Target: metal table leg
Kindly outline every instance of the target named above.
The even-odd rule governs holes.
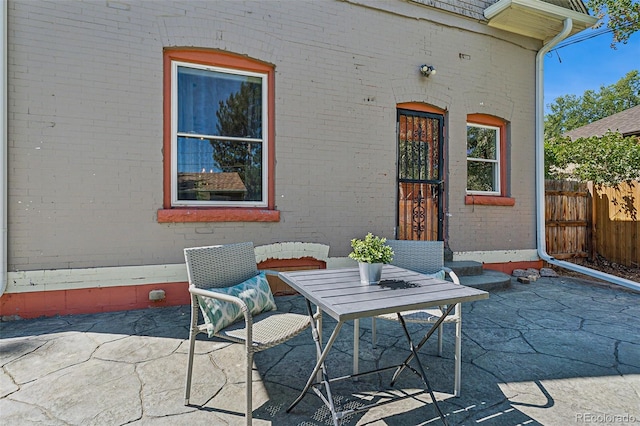
[[[359,344],[360,338],[359,334],[360,326],[359,328],[360,323],[360,319],[354,319],[354,344],[353,353],[354,351],[353,358],[353,375],[357,375],[359,371]]]
[[[446,317],[451,313],[455,306],[454,304],[450,304],[447,309],[439,319],[435,322],[427,333],[416,347],[416,353],[412,352],[398,368],[394,374],[391,381],[391,386],[393,386],[399,375],[409,363],[413,358],[417,356],[417,353],[442,323]],[[398,314],[401,319],[401,316],[398,312]],[[404,323],[404,320],[401,321]]]
[[[412,355],[399,367],[394,376],[394,379],[408,364],[414,357],[418,368],[418,371],[425,386],[430,395],[436,409],[444,425],[448,426],[446,418],[444,414],[441,410],[438,404],[434,394],[418,356],[417,349],[413,342],[410,334],[406,326],[406,324],[400,313],[397,313],[398,317],[410,346],[411,353]]]
[[[438,328],[444,319],[453,309],[454,305],[450,305],[445,313],[433,326],[417,346],[413,343],[405,322],[400,313],[397,314],[410,346],[410,354],[403,363],[396,366],[392,366],[357,374],[357,370],[349,376],[330,379],[326,370],[325,361],[329,352],[337,337],[341,328],[344,323],[339,321],[336,325],[323,350],[320,336],[319,327],[313,319],[311,303],[307,300],[307,307],[308,313],[312,319],[311,324],[313,337],[316,349],[317,362],[303,390],[293,403],[287,408],[286,412],[290,412],[303,398],[307,392],[311,388],[330,410],[334,426],[339,426],[341,419],[347,415],[367,410],[377,404],[368,405],[358,409],[354,409],[338,412],[334,404],[330,386],[331,382],[350,378],[355,379],[359,376],[379,372],[390,369],[396,369],[392,378],[391,387],[401,372],[408,367],[420,376],[429,394],[444,425],[448,426],[445,415],[442,413],[418,356],[418,351]],[[415,358],[418,371],[412,369],[408,364]],[[326,395],[316,388],[316,386],[324,386]]]
[[[287,408],[286,412],[290,412],[303,398],[308,390],[313,386],[319,371],[322,371],[322,380],[321,384],[324,385],[326,396],[314,387],[314,391],[323,401],[328,407],[332,415],[334,426],[339,426],[340,415],[336,411],[330,387],[330,380],[327,373],[325,365],[325,360],[330,350],[336,339],[343,324],[341,321],[337,323],[328,341],[323,349],[320,342],[320,337],[313,316],[311,304],[307,299],[307,309],[309,314],[312,319],[311,323],[312,333],[316,348],[317,356],[317,362],[302,392],[292,404]]]

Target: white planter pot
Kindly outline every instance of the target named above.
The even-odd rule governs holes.
[[[383,265],[383,263],[369,263],[359,262],[359,266],[360,280],[361,284],[372,285],[376,285],[380,282]]]

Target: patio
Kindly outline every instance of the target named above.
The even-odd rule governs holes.
[[[566,277],[541,279],[531,284],[521,284],[513,280],[511,289],[492,292],[489,299],[463,305],[462,397],[453,398],[453,327],[445,326],[444,358],[436,357],[435,341],[427,344],[421,353],[430,381],[450,424],[463,425],[568,424],[579,423],[620,424],[640,422],[640,294],[627,290]],[[244,391],[243,352],[240,346],[205,340],[198,341],[191,401],[195,406],[183,406],[189,315],[189,306],[16,321],[0,323],[0,415],[3,424],[97,425],[150,424],[243,424]],[[312,392],[290,413],[284,412],[302,388],[312,367],[315,351],[308,331],[289,342],[256,355],[254,377],[254,425],[330,425],[328,411]],[[441,423],[427,393],[418,391],[419,383],[411,373],[404,372],[393,392],[406,397],[349,418],[344,425],[412,425]],[[405,341],[396,322],[378,321],[378,349],[371,349],[371,321],[361,321],[361,370],[405,358]],[[335,386],[336,403],[343,406],[357,406],[368,400],[385,401],[390,391],[383,391],[389,374],[366,376],[357,381],[341,382]],[[353,324],[347,324],[328,359],[331,374],[350,374]],[[300,295],[275,298],[280,309],[303,312],[304,304]],[[331,319],[325,316],[325,334],[332,330]]]

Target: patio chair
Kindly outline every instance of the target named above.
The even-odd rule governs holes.
[[[407,269],[445,279],[447,273],[455,284],[460,284],[458,277],[451,269],[444,266],[444,243],[440,241],[387,240],[387,244],[392,247],[394,254],[391,264]],[[455,323],[456,327],[455,336],[454,380],[454,396],[460,396],[461,348],[461,307],[458,303],[454,308],[453,312],[444,319],[443,323]],[[402,312],[403,319],[408,323],[434,324],[442,315],[447,306],[442,306],[435,308]],[[398,321],[397,314],[385,314],[372,318],[372,340],[374,348],[376,344],[376,318]],[[438,337],[438,356],[442,356],[442,323],[437,331]]]
[[[188,248],[184,249],[191,299],[191,317],[188,362],[185,395],[185,405],[189,404],[196,337],[199,333],[207,333],[209,338],[216,337],[244,345],[246,354],[246,425],[252,425],[252,370],[254,353],[270,348],[285,342],[299,334],[310,325],[309,315],[278,312],[265,275],[265,271],[260,272],[257,268],[253,242],[241,243],[215,246]],[[199,312],[203,313],[205,323],[199,324]]]

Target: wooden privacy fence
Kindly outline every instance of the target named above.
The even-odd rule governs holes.
[[[568,181],[557,181],[547,180],[545,184],[546,243],[548,253],[558,259],[564,259],[580,257],[594,257],[596,253],[612,262],[631,267],[640,267],[640,223],[637,218],[640,214],[640,182],[624,183],[615,187],[599,187],[591,184]]]
[[[586,183],[567,181],[558,181],[546,180],[545,186],[546,249],[549,254],[558,259],[565,259],[579,257],[589,257],[591,252],[592,206],[591,196]]]
[[[616,188],[607,187],[601,188],[595,187],[593,201],[595,229],[595,251],[610,261],[630,267],[640,267],[640,223],[637,219],[640,215],[640,182],[636,181],[629,184],[621,184]]]

